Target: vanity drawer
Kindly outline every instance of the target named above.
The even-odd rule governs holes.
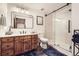
[[[2,38],[2,43],[7,42],[13,42],[13,38],[11,37],[12,38],[8,37],[5,37],[7,38]]]
[[[21,37],[15,37],[15,41],[21,41],[21,38],[20,40]]]
[[[24,37],[24,42],[29,41],[31,42],[31,38],[28,38]]]
[[[24,40],[31,39],[32,38],[31,35],[27,35],[29,36],[24,36]]]
[[[32,35],[32,38],[38,38],[38,36],[36,35]]]
[[[31,35],[26,36],[29,38],[31,38]]]
[[[24,36],[24,40],[29,38],[28,37],[28,36]]]
[[[11,50],[3,50],[2,52],[2,56],[10,56],[14,55],[14,51],[10,49]]]
[[[14,47],[13,44],[14,46],[13,42],[8,42],[10,43],[2,43],[2,50],[11,49]]]

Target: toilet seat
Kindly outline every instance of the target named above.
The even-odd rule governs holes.
[[[40,37],[40,40],[43,42],[48,42],[48,39],[46,38]]]
[[[40,45],[43,49],[47,49],[48,43],[48,39],[42,37],[38,38],[40,39]]]

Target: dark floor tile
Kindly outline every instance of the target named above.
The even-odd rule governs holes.
[[[33,50],[29,52],[27,52],[21,55],[24,56],[45,56],[43,55],[52,56],[66,56],[66,55],[58,51],[54,48],[50,47],[46,48],[48,49],[42,49],[44,50],[40,53],[37,53],[37,51]]]
[[[51,56],[66,56],[66,55],[58,51],[54,48],[50,47],[47,48],[49,49],[44,49],[43,51],[46,55]]]

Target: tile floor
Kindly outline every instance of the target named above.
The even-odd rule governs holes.
[[[21,56],[67,56],[66,55],[58,51],[55,48],[49,47],[47,49],[43,49],[42,52],[39,53],[38,54],[36,50],[31,51],[26,53],[23,53]],[[20,56],[20,55],[19,56]]]

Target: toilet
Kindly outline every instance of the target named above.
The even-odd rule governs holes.
[[[40,41],[40,45],[43,49],[47,49],[48,45],[48,39],[43,37],[39,37]]]

